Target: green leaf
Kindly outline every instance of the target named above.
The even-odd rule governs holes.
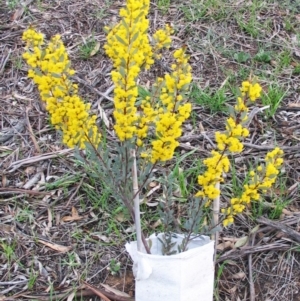
[[[63,62],[65,59],[65,58],[64,54],[61,54],[59,58],[59,62]]]
[[[151,96],[151,93],[146,89],[139,85],[138,86],[138,95],[143,98],[146,98],[147,96]]]
[[[120,66],[119,69],[119,71],[123,78],[125,78],[126,73],[124,67]]]
[[[143,14],[144,16],[144,13],[141,7],[141,12],[134,20],[134,22],[135,24],[139,22],[140,20],[138,19],[140,19]]]
[[[125,28],[127,32],[129,32],[129,28],[128,25],[124,19],[125,18],[122,18],[121,22],[124,27]]]
[[[55,78],[61,78],[61,74],[55,73],[51,73],[51,76]]]
[[[35,74],[39,76],[43,76],[43,74],[39,69],[35,68],[34,71]]]
[[[138,30],[133,36],[131,40],[131,44],[135,42],[139,35],[139,34]]]
[[[233,106],[227,104],[228,110],[229,113],[231,117],[235,118],[236,117],[235,110]]]
[[[125,46],[129,46],[128,45],[120,36],[116,35],[116,38],[119,42]]]
[[[234,247],[237,248],[244,246],[248,241],[248,236],[244,236],[244,237],[239,238],[235,244]]]

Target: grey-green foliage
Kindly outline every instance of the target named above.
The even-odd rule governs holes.
[[[86,156],[77,150],[76,155],[77,159],[81,162],[86,171],[89,176],[98,180],[103,184],[110,188],[112,192],[112,197],[123,202],[124,204],[129,210],[131,214],[132,204],[134,194],[132,180],[132,167],[133,159],[130,153],[130,150],[135,148],[135,146],[129,142],[124,142],[120,144],[117,142],[110,142],[109,147],[102,141],[97,149],[87,142],[86,147]],[[143,188],[147,184],[151,170],[153,165],[140,158],[139,153],[137,155],[137,163],[139,174],[138,178],[139,182],[139,189]]]
[[[209,211],[205,209],[203,200],[192,196],[193,192],[181,186],[188,185],[178,174],[178,166],[171,171],[166,168],[160,168],[161,175],[155,178],[156,181],[160,182],[163,190],[159,210],[159,215],[164,229],[165,237],[163,243],[165,255],[170,255],[174,244],[172,240],[173,234],[175,232],[179,233],[183,232],[185,236],[182,243],[178,248],[177,252],[182,252],[188,249],[188,242],[196,235],[207,234],[212,230],[205,226],[203,222]],[[94,178],[104,186],[108,187],[112,193],[112,197],[122,202],[128,209],[129,213],[133,216],[133,203],[134,195],[132,179],[132,171],[133,159],[130,151],[136,146],[129,142],[109,142],[109,148],[105,137],[97,149],[87,142],[86,147],[86,153],[84,156],[81,151],[76,150],[76,157],[81,162],[90,178]],[[142,189],[145,188],[152,179],[153,164],[142,158],[138,150],[136,156],[138,169],[139,193],[142,194]],[[175,215],[174,209],[180,201],[185,209],[184,217]],[[184,197],[175,193],[178,189],[180,186],[180,191],[184,192]]]
[[[204,207],[205,203],[203,199],[194,197],[191,191],[184,203],[185,212],[184,217],[178,216],[175,215],[176,202],[183,201],[174,195],[174,189],[177,189],[178,185],[178,180],[176,168],[171,172],[164,172],[162,176],[159,180],[163,188],[162,202],[160,204],[159,211],[160,219],[163,225],[164,231],[164,239],[160,240],[163,245],[163,255],[169,255],[174,254],[174,249],[173,251],[174,244],[171,238],[174,237],[174,230],[178,233],[184,233],[184,238],[182,242],[178,247],[177,252],[185,252],[188,248],[188,242],[196,236],[206,234],[211,234],[219,229],[215,226],[213,229],[206,226],[204,222],[209,216],[209,210]]]

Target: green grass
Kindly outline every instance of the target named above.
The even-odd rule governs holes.
[[[99,7],[96,11],[95,9],[94,15],[97,19],[104,20],[105,20],[105,18],[109,15],[108,10],[110,6],[113,2],[110,0],[105,0],[104,2],[105,4],[103,5],[102,3],[101,7]]]
[[[272,58],[271,53],[267,51],[263,50],[265,49],[260,49],[258,53],[253,57],[254,61],[256,61],[260,63],[270,63]]]
[[[166,14],[167,13],[171,3],[171,0],[157,0],[157,6],[162,13],[162,14]]]
[[[79,257],[75,252],[68,252],[63,260],[62,260],[61,264],[70,268],[72,268],[79,267],[81,264]]]
[[[29,224],[33,224],[34,222],[34,211],[28,206],[23,207],[25,208],[18,208],[15,218],[15,220],[22,223],[24,222]]]
[[[93,35],[91,38],[90,38],[84,43],[80,46],[79,47],[79,52],[80,58],[86,60],[90,58],[92,53],[94,50],[96,46],[97,42],[94,37]]]
[[[13,65],[17,70],[21,70],[23,66],[23,60],[21,56],[16,56],[18,57],[14,57],[12,60]]]
[[[214,284],[214,296],[216,301],[217,301],[221,300],[219,298],[219,282],[222,275],[224,271],[225,267],[228,262],[226,259],[221,265],[220,263],[218,270],[217,270],[215,279]]]
[[[66,174],[60,177],[52,182],[46,183],[45,186],[46,190],[51,190],[60,188],[61,189],[67,189],[68,187],[78,183],[82,177],[82,174],[78,173],[76,174]]]
[[[0,250],[2,250],[2,254],[5,258],[8,264],[9,265],[10,265],[12,261],[16,259],[15,248],[16,250],[17,243],[14,241],[9,241],[11,242],[6,241],[3,237],[3,239],[0,239]]]
[[[269,108],[263,111],[265,113],[267,118],[273,117],[277,110],[277,109],[287,93],[287,91],[283,89],[278,85],[277,84],[273,84],[273,85],[268,86],[268,91],[262,95],[261,100],[262,104],[265,106],[269,106]]]
[[[114,276],[119,274],[121,269],[121,263],[115,259],[114,258],[112,259],[111,260],[109,264],[108,270],[110,271],[111,275],[113,275]]]
[[[225,88],[222,88],[216,91],[212,91],[210,88],[202,89],[197,85],[196,84],[192,84],[191,91],[189,97],[191,100],[191,102],[204,107],[210,110],[211,113],[222,112],[227,112],[226,101],[227,103],[228,99],[225,93]]]
[[[300,75],[300,64],[299,64],[295,66],[292,73],[294,74],[292,75],[298,76],[296,75]]]
[[[6,0],[7,5],[10,10],[13,10],[17,8],[20,3],[20,0]]]
[[[34,268],[35,267],[31,267],[30,269],[28,283],[28,289],[31,290],[32,290],[35,284],[39,274]]]
[[[279,52],[278,59],[278,64],[280,68],[286,68],[291,66],[292,59],[292,55],[290,51],[288,50],[283,50],[280,54]]]

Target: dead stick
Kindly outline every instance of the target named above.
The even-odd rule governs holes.
[[[263,246],[247,247],[240,250],[232,250],[226,253],[219,257],[216,261],[216,263],[219,263],[224,261],[228,259],[236,259],[239,257],[243,257],[253,253],[264,252],[264,251],[287,250],[291,248],[291,246],[287,244],[283,244],[273,243],[275,244],[271,244]]]
[[[262,217],[261,217],[257,219],[257,221],[263,224],[267,225],[280,231],[292,238],[299,243],[300,243],[300,234],[296,231],[294,230],[290,227],[280,222],[274,221],[272,221],[266,218]]]
[[[40,155],[41,151],[41,150],[38,144],[32,129],[29,118],[29,114],[28,113],[30,109],[28,106],[25,111],[26,120],[27,126],[30,136],[31,140],[32,140],[36,150]]]
[[[250,301],[255,301],[255,289],[253,280],[252,267],[252,253],[248,255],[248,261],[249,273],[249,277],[250,295]],[[255,233],[251,235],[251,247],[253,247],[255,238]]]

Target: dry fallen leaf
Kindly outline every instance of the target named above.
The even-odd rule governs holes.
[[[102,234],[98,233],[94,232],[96,233],[92,233],[90,234],[91,238],[98,240],[101,240],[107,243],[110,242],[110,239],[106,236]]]
[[[222,251],[228,248],[233,248],[234,246],[234,244],[232,242],[228,241],[221,243],[217,245],[217,250],[218,250]]]
[[[35,173],[36,169],[36,167],[34,166],[28,166],[24,171],[26,175],[31,175]]]
[[[241,279],[242,280],[246,278],[246,274],[245,273],[241,271],[242,272],[239,272],[231,276],[232,279]]]
[[[105,301],[112,301],[104,295],[100,290],[93,286],[88,284],[87,282],[83,281],[82,281],[85,285],[87,287],[94,292],[94,293]]]
[[[96,43],[93,49],[90,53],[90,56],[93,56],[99,51],[100,47],[100,42],[96,42]]]
[[[38,242],[39,242],[47,246],[52,249],[62,253],[65,253],[69,251],[74,247],[70,246],[64,246],[49,242],[39,239],[38,238]]]
[[[290,103],[289,102],[288,107],[300,107],[300,103]]]
[[[238,240],[235,244],[235,248],[238,248],[244,246],[248,241],[248,236],[245,236],[238,239]]]
[[[256,233],[259,229],[260,227],[261,226],[257,225],[249,232],[252,234]]]
[[[101,285],[102,286],[107,290],[113,293],[118,296],[125,297],[130,297],[130,295],[124,292],[123,292],[111,287],[108,285],[100,283]]]
[[[70,216],[65,216],[60,220],[64,222],[70,221],[74,221],[83,219],[86,216],[79,216],[77,209],[74,207],[72,207],[72,215]]]
[[[73,300],[75,296],[75,292],[73,292],[68,296],[67,301],[73,301]]]
[[[153,229],[154,229],[161,225],[162,223],[161,219],[159,219],[150,227]]]

